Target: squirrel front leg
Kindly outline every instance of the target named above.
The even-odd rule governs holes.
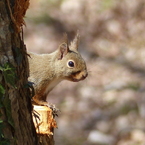
[[[35,94],[32,99],[33,99],[33,103],[39,105],[43,105],[48,106],[48,102],[47,101],[42,99],[42,98],[46,98],[47,97],[43,97],[43,96],[39,94]]]
[[[34,86],[34,93],[32,98],[33,104],[40,105],[47,105],[48,104],[46,100],[46,96],[47,97],[45,93],[44,94],[45,88],[42,89],[42,83],[40,86],[41,90],[40,88],[39,90],[37,85],[35,86],[34,84],[33,88]]]
[[[35,94],[33,98],[33,104],[45,106],[50,107],[48,108],[52,109],[52,112],[54,116],[58,116],[58,113],[61,111],[57,108],[56,108],[54,104],[51,104],[46,101],[46,95],[39,94]],[[42,100],[42,98],[43,98],[43,99]]]

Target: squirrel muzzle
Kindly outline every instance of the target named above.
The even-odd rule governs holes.
[[[85,69],[84,71],[80,71],[76,73],[73,73],[69,78],[70,81],[77,82],[84,80],[88,75],[87,71]]]

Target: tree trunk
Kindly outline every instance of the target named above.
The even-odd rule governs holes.
[[[16,1],[2,0],[0,2],[0,71],[1,69],[0,78],[0,86],[1,90],[0,97],[1,129],[0,135],[1,139],[1,144],[22,145],[37,145],[37,138],[31,115],[32,108],[29,89],[25,87],[27,85],[28,69],[28,65],[25,46],[22,39],[20,35],[20,27],[16,24],[17,22],[13,14],[14,12],[14,8],[16,5]]]
[[[0,145],[35,145],[39,144],[37,140],[37,136],[33,122],[32,117],[32,108],[30,94],[29,86],[27,80],[29,71],[28,70],[28,63],[26,49],[23,40],[22,26],[24,23],[23,18],[27,9],[29,4],[29,0],[0,0]]]

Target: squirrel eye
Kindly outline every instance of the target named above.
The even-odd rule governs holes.
[[[68,66],[70,67],[74,67],[74,62],[72,61],[68,61]]]

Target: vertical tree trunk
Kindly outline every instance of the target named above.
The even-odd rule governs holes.
[[[22,37],[23,34],[20,31],[24,19],[17,19],[17,14],[21,14],[24,16],[27,8],[29,2],[26,0],[0,0],[0,145],[5,145],[9,144],[14,145],[37,145],[37,137],[36,133],[32,119],[32,108],[29,89],[27,86],[28,70],[28,65],[25,45],[24,45]],[[20,13],[20,8],[22,7],[21,2],[23,2],[24,10]],[[15,12],[17,6],[19,11]],[[27,5],[24,4],[27,2]]]
[[[55,122],[53,118],[52,111],[53,110],[49,109],[50,114],[46,114],[47,119],[46,122],[50,133],[42,134],[41,135],[39,131],[37,136],[35,128],[37,125],[36,123],[34,128],[32,116],[32,107],[30,95],[29,85],[27,79],[29,74],[28,63],[26,48],[24,44],[23,39],[22,27],[24,23],[23,18],[27,9],[29,5],[29,0],[0,0],[0,145],[38,145],[54,145],[53,136],[53,128],[56,127]],[[50,121],[49,119],[48,115],[50,117]]]

